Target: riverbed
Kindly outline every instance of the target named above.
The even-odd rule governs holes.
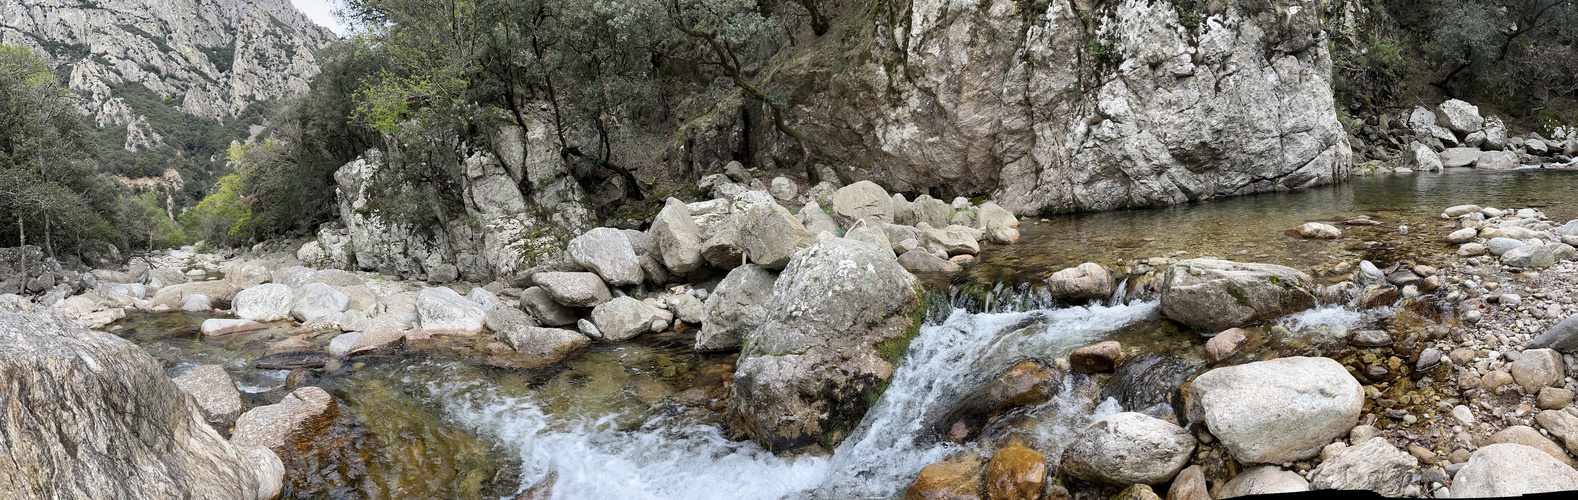
[[[957,446],[929,436],[929,422],[992,377],[1022,359],[1057,360],[1077,347],[1112,338],[1121,341],[1132,358],[1145,360],[1138,373],[1103,384],[1073,376],[1055,400],[1020,413],[992,440],[1020,439],[1054,459],[1070,436],[1095,418],[1120,411],[1169,412],[1166,387],[1203,366],[1203,338],[1160,318],[1156,301],[1117,300],[1087,307],[1065,307],[1038,290],[1046,274],[1087,261],[1120,268],[1165,264],[1167,259],[1205,257],[1279,264],[1314,272],[1367,258],[1381,264],[1451,253],[1441,238],[1441,207],[1470,203],[1503,208],[1539,207],[1555,222],[1578,217],[1578,172],[1531,169],[1497,172],[1456,169],[1440,174],[1386,174],[1313,190],[1251,196],[1161,208],[1024,219],[1021,244],[985,248],[975,266],[956,276],[928,278],[926,321],[880,400],[831,456],[778,457],[727,434],[720,402],[736,356],[690,350],[692,332],[649,334],[626,343],[597,343],[556,366],[529,369],[514,362],[487,339],[439,339],[421,348],[330,363],[322,370],[254,370],[268,345],[296,334],[326,345],[333,332],[301,332],[282,324],[266,330],[206,339],[196,330],[205,314],[137,313],[109,327],[164,361],[172,378],[203,364],[221,364],[232,374],[252,406],[275,403],[297,384],[322,386],[346,404],[356,418],[356,447],[320,477],[287,480],[286,498],[509,498],[552,477],[554,498],[895,498],[922,466],[962,453],[989,453],[994,440]],[[1297,342],[1262,346],[1254,356],[1300,353],[1340,356],[1347,352],[1336,332],[1385,321],[1420,322],[1414,316],[1386,311],[1357,312],[1326,306],[1276,322],[1299,334]],[[1377,225],[1339,225],[1346,234],[1337,240],[1303,240],[1284,233],[1309,220],[1331,223],[1365,215]]]

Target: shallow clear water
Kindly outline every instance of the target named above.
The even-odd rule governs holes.
[[[351,407],[370,450],[360,473],[286,495],[295,498],[509,498],[553,476],[553,498],[711,499],[842,498],[896,498],[922,466],[962,453],[989,454],[994,443],[951,444],[930,434],[931,424],[966,395],[1022,359],[1059,359],[1078,347],[1109,338],[1120,340],[1138,368],[1102,387],[1072,375],[1053,401],[1019,413],[996,438],[1022,440],[1054,460],[1073,434],[1098,417],[1125,410],[1157,412],[1170,377],[1186,375],[1201,365],[1202,338],[1158,319],[1155,302],[1063,308],[1035,287],[1050,271],[1088,261],[1112,263],[1185,252],[1184,257],[1210,256],[1311,268],[1354,257],[1403,259],[1400,248],[1439,245],[1442,207],[1470,203],[1507,208],[1540,207],[1557,222],[1578,216],[1578,172],[1524,170],[1383,176],[1312,191],[1247,197],[1168,208],[1066,216],[1021,227],[1025,244],[989,248],[973,271],[931,290],[929,318],[902,361],[888,389],[849,438],[829,457],[776,457],[749,441],[732,441],[721,424],[723,387],[732,372],[733,356],[691,353],[687,334],[648,335],[631,342],[597,345],[552,368],[516,369],[485,339],[442,339],[426,350],[360,359],[296,381],[324,387]],[[266,347],[295,333],[284,327],[214,339],[201,339],[196,327],[201,315],[135,314],[116,325],[121,333],[165,361],[172,377],[201,364],[221,364],[231,371],[254,405],[275,402],[288,391],[285,371],[252,369]],[[1338,352],[1348,331],[1384,321],[1385,311],[1360,313],[1324,306],[1279,321],[1296,334],[1287,344],[1269,348],[1313,353]],[[1282,234],[1299,223],[1367,214],[1384,225],[1371,227],[1345,226],[1345,239],[1307,242]],[[705,393],[700,404],[676,404],[677,394]],[[327,344],[329,336],[307,334],[314,343]],[[1261,328],[1251,332],[1252,343],[1261,342]]]

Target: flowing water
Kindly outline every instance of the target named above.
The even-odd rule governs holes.
[[[595,345],[555,367],[518,369],[484,339],[444,339],[422,350],[331,364],[321,373],[253,369],[268,345],[297,333],[283,327],[214,339],[202,339],[195,327],[204,318],[180,313],[134,314],[112,327],[166,362],[173,377],[202,364],[221,364],[235,376],[252,406],[276,402],[295,384],[320,385],[345,402],[356,419],[361,453],[354,467],[339,467],[317,482],[293,483],[288,498],[510,498],[544,481],[552,481],[554,498],[688,499],[895,498],[922,466],[961,454],[989,454],[994,443],[953,444],[935,436],[930,427],[960,399],[1022,359],[1060,359],[1077,347],[1108,339],[1121,340],[1132,360],[1104,386],[1070,375],[1053,401],[1011,415],[991,440],[1021,440],[1055,460],[1072,435],[1095,418],[1120,411],[1142,411],[1161,416],[1171,411],[1168,390],[1203,366],[1202,338],[1160,319],[1155,301],[1062,308],[1036,286],[1050,271],[1088,261],[1111,264],[1163,256],[1210,256],[1313,268],[1356,255],[1392,257],[1385,249],[1437,244],[1442,207],[1470,203],[1507,208],[1540,207],[1558,222],[1578,215],[1578,176],[1573,172],[1524,170],[1383,176],[1312,191],[1240,198],[1159,209],[1062,216],[1021,227],[1026,243],[987,249],[978,266],[961,277],[929,285],[930,312],[888,388],[857,429],[830,456],[777,457],[750,442],[732,440],[721,423],[721,399],[735,356],[693,353],[688,334],[647,335],[626,343]],[[1390,311],[1357,312],[1325,306],[1280,320],[1295,336],[1271,351],[1319,354],[1340,352],[1348,331],[1385,320]],[[1368,214],[1382,226],[1347,226],[1345,239],[1307,242],[1281,234],[1299,223]],[[322,346],[327,334],[308,338]],[[1417,228],[1405,236],[1397,225]]]

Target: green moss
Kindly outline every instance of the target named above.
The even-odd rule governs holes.
[[[1232,286],[1228,286],[1224,288],[1228,294],[1233,297],[1238,304],[1249,308],[1250,304],[1245,294],[1240,290]]]

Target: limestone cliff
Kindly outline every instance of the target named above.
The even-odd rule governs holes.
[[[1159,0],[1014,2],[1010,0],[914,0],[843,17],[844,27],[781,51],[761,71],[795,105],[791,123],[806,135],[813,157],[853,179],[871,179],[894,191],[940,195],[989,195],[1016,212],[1101,210],[1172,203],[1327,184],[1347,177],[1352,154],[1335,112],[1330,82],[1331,63],[1314,0],[1165,1]],[[765,127],[709,123],[722,133],[696,131],[682,152],[700,169],[709,168],[701,152],[757,151],[756,162],[793,162],[799,148],[780,135],[746,147],[739,131]]]
[[[160,133],[130,107],[121,94],[128,85],[139,84],[185,113],[220,120],[235,116],[251,104],[305,91],[310,78],[319,72],[316,53],[336,36],[312,22],[285,0],[0,0],[0,43],[29,47],[69,76],[69,86],[83,96],[83,108],[100,127],[127,126],[127,149],[146,148],[160,143]]]

